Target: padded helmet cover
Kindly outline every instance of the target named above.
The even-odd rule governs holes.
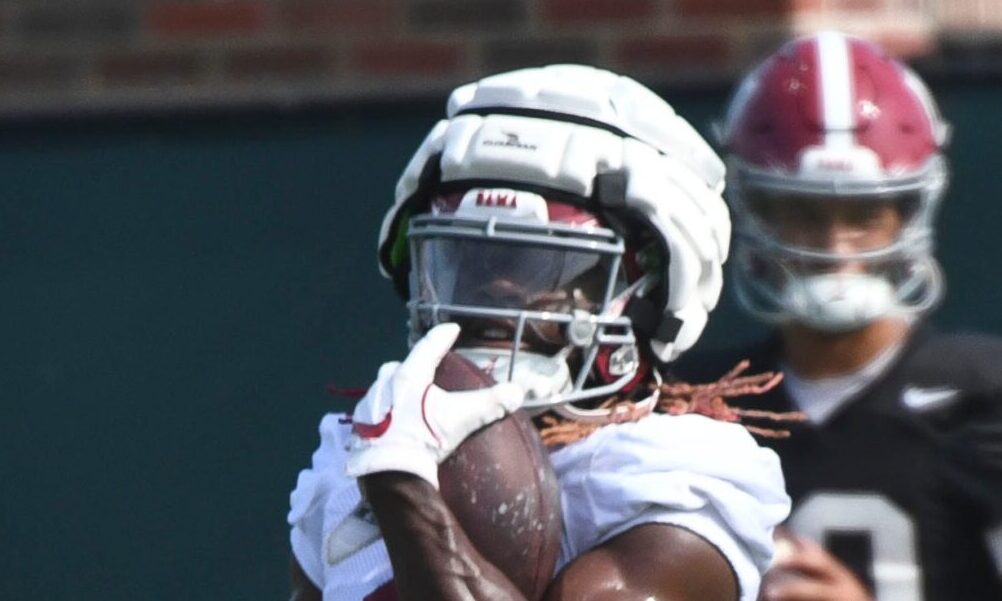
[[[498,74],[457,88],[448,99],[447,116],[432,128],[398,180],[394,203],[384,218],[379,239],[380,269],[406,293],[407,262],[402,256],[402,229],[411,215],[427,210],[431,197],[444,191],[491,185],[539,192],[550,198],[581,204],[604,216],[631,246],[657,241],[664,259],[658,264],[660,285],[648,298],[656,304],[657,324],[642,334],[650,339],[650,349],[660,361],[671,361],[697,341],[719,297],[730,236],[730,217],[721,195],[724,184],[724,165],[702,137],[661,98],[632,79],[590,67],[574,65],[556,65]],[[603,185],[611,175],[623,185]]]

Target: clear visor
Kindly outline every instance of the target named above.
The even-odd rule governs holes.
[[[894,249],[920,212],[921,194],[916,191],[883,195],[835,196],[800,194],[750,189],[745,196],[745,207],[759,232],[782,248],[818,258],[859,257],[878,254]]]
[[[556,248],[477,238],[431,238],[419,239],[415,245],[419,300],[427,303],[563,313],[581,310],[591,313],[601,313],[615,287],[622,284],[613,272],[618,262],[616,256],[582,249]]]

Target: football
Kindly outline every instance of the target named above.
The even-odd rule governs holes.
[[[558,482],[545,449],[530,418],[522,411],[518,411],[479,430],[469,437],[439,467],[440,489],[445,500],[474,545],[488,561],[498,568],[531,600],[540,600],[554,572],[562,535],[562,517]],[[458,353],[450,352],[439,365],[433,382],[449,392],[490,387],[495,383],[492,377]]]

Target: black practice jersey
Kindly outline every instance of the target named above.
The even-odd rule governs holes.
[[[1002,601],[1002,455],[1002,341],[985,336],[941,334],[922,326],[913,333],[898,356],[879,378],[840,407],[823,425],[794,424],[789,439],[760,440],[780,454],[789,493],[795,505],[789,521],[794,530],[817,539],[858,574],[882,600],[965,601]],[[775,340],[744,350],[714,354],[694,354],[683,359],[672,371],[681,379],[695,383],[716,380],[743,358],[751,359],[749,374],[778,369],[782,343]],[[796,410],[782,385],[765,395],[731,400],[732,405],[778,411]]]

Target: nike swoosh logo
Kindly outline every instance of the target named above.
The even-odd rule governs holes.
[[[941,406],[957,397],[959,393],[957,389],[950,387],[926,388],[911,386],[907,386],[902,394],[902,401],[904,405],[910,408],[918,410],[925,410]]]

